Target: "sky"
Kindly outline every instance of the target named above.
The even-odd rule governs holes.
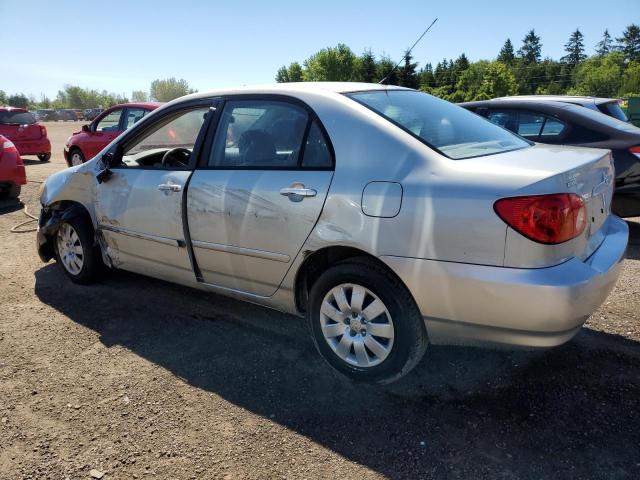
[[[173,77],[182,78],[199,91],[223,87],[273,82],[278,68],[293,61],[301,61],[322,48],[345,42],[357,55],[369,48],[377,55],[384,54],[400,60],[405,49],[414,42],[435,17],[439,20],[412,53],[420,65],[458,56],[463,52],[472,60],[495,58],[506,38],[510,38],[517,51],[525,34],[533,27],[542,38],[542,56],[560,57],[570,34],[578,27],[584,35],[587,53],[591,54],[606,27],[615,38],[632,22],[640,23],[640,0],[538,0],[532,3],[513,0],[365,1],[333,0],[315,1],[293,0],[249,1],[141,0],[135,1],[111,0],[104,2],[65,0],[0,0],[0,89],[8,93],[44,94],[52,98],[66,83],[130,96],[133,90],[148,90],[152,79]]]

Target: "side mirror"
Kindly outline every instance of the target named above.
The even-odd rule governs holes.
[[[82,131],[87,133],[91,132],[91,126],[87,124],[86,124],[82,126]]]

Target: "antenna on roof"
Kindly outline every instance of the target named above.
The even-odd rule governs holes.
[[[426,34],[436,22],[439,19],[436,17],[433,21],[416,41],[406,52],[402,58],[384,78],[377,83],[381,84],[385,84],[385,83],[389,77],[407,57],[411,52],[415,46],[419,43]]]

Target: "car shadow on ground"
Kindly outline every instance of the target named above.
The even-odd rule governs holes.
[[[640,476],[637,448],[640,442],[640,344],[624,337],[583,329],[574,340],[561,347],[545,351],[515,352],[459,347],[430,347],[419,367],[395,385],[379,387],[352,384],[334,372],[317,356],[303,320],[239,301],[123,272],[111,273],[102,283],[85,288],[69,283],[56,265],[50,264],[35,272],[35,293],[44,302],[80,324],[96,331],[105,347],[121,346],[173,373],[192,386],[215,394],[255,414],[268,418],[351,460],[392,478],[407,477],[612,478]]]
[[[22,160],[25,166],[36,165],[46,165],[51,162],[49,161],[40,161],[40,160],[36,158],[34,159],[22,157]]]
[[[15,212],[20,210],[25,206],[19,198],[17,199],[0,199],[0,215]]]

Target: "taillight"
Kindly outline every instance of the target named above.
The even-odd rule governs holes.
[[[570,193],[539,195],[515,197],[501,199],[495,202],[494,209],[501,219],[519,233],[532,240],[546,244],[558,244],[572,239],[582,234],[586,225],[586,211],[583,199],[578,195]]]
[[[7,140],[2,143],[3,150],[14,153],[17,153],[17,150],[13,142]]]
[[[637,157],[640,158],[640,146],[637,146],[629,148],[629,152],[633,154]]]
[[[43,137],[43,138],[47,136],[47,131],[45,126],[41,125],[40,126],[41,137]]]

